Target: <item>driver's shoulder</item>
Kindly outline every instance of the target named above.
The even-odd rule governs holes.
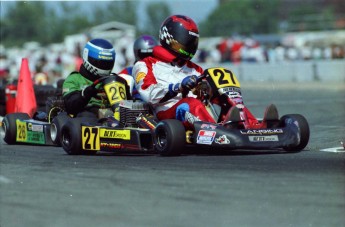
[[[193,69],[199,73],[202,74],[204,70],[203,69],[201,66],[191,61],[187,61],[186,66],[187,67]]]

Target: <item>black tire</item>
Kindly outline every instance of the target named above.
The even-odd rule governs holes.
[[[282,148],[286,151],[293,152],[298,152],[303,150],[307,145],[309,141],[310,133],[309,125],[305,117],[299,114],[289,114],[281,117],[280,121],[283,127],[284,126],[286,125],[288,121],[291,121],[297,126],[298,130],[299,142],[297,145],[293,145],[284,147]]]
[[[61,146],[61,130],[63,126],[70,118],[67,113],[63,112],[58,115],[59,116],[54,117],[51,123],[50,130],[50,136],[53,143],[57,146]]]
[[[155,149],[158,153],[159,154],[163,156],[176,156],[180,155],[185,146],[186,139],[186,135],[184,126],[183,126],[182,122],[174,119],[168,119],[160,122],[157,125],[154,132],[155,145]]]
[[[10,113],[5,116],[2,122],[2,127],[4,131],[4,141],[8,144],[15,144],[16,142],[17,129],[16,125],[16,121],[17,119],[22,120],[26,120],[30,119],[30,116],[26,113]]]
[[[84,122],[91,122],[89,121],[95,122],[96,120],[92,118],[88,118],[82,117],[80,118],[72,118],[66,122],[63,126],[61,130],[61,145],[67,154],[72,155],[92,155],[96,153],[96,151],[84,150],[83,151],[82,146],[81,123]]]

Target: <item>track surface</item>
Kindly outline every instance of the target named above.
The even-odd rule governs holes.
[[[192,154],[168,158],[155,155],[127,155],[101,154],[94,156],[68,156],[60,147],[53,147],[18,145],[9,146],[0,140],[0,227],[96,226],[250,226],[345,226],[345,153],[323,152],[319,150],[341,146],[340,142],[345,136],[345,85],[325,84],[296,85],[258,84],[254,85],[242,84],[244,100],[251,111],[258,117],[262,117],[266,104],[275,103],[281,115],[292,113],[299,113],[305,116],[309,122],[311,131],[310,141],[306,149],[299,153],[290,153],[266,151],[256,152],[252,151],[234,152],[221,155],[205,154]]]

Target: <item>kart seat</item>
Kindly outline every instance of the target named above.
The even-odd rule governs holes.
[[[225,124],[229,122],[238,122],[242,121],[241,116],[240,118],[240,113],[239,109],[235,106],[232,106],[229,110],[225,117],[224,118],[224,122],[223,120],[224,124]]]
[[[279,116],[277,108],[274,104],[271,104],[266,108],[264,116],[263,121],[279,121]]]

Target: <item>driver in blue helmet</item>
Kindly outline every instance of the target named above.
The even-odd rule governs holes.
[[[99,108],[108,107],[109,104],[104,94],[100,89],[100,84],[94,84],[95,81],[105,76],[110,76],[112,70],[114,66],[116,54],[113,45],[108,41],[104,39],[93,39],[88,41],[83,50],[82,57],[83,61],[79,71],[72,72],[65,80],[63,84],[63,96],[66,112],[74,116],[84,116],[97,117]]]

